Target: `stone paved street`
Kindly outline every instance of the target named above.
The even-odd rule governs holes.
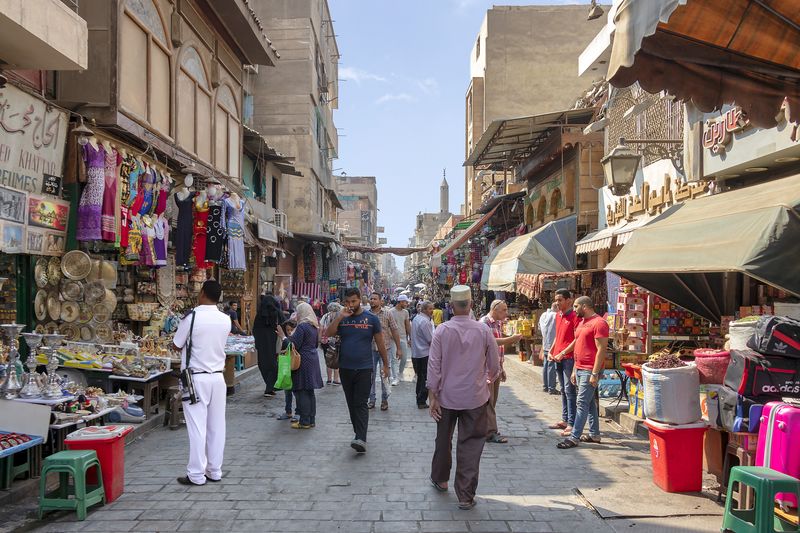
[[[482,458],[478,505],[471,511],[458,511],[453,493],[439,494],[428,483],[435,427],[427,412],[415,409],[412,383],[405,382],[393,388],[389,412],[371,411],[368,454],[357,457],[348,445],[352,435],[340,387],[330,386],[319,392],[316,430],[290,430],[288,423],[273,419],[282,410],[283,398],[263,399],[260,376],[249,377],[228,404],[228,435],[223,482],[188,488],[177,484],[174,478],[184,473],[187,451],[186,432],[158,428],[126,449],[126,492],[117,502],[93,511],[85,522],[75,522],[75,514],[49,514],[44,521],[35,521],[35,500],[13,512],[27,519],[16,531],[272,531],[375,533],[430,532],[502,532],[719,531],[721,509],[714,516],[603,520],[574,489],[589,486],[581,491],[628,491],[627,500],[640,501],[636,515],[660,515],[657,504],[674,497],[653,488],[646,443],[613,431],[612,423],[603,421],[605,444],[566,451],[557,450],[555,433],[546,426],[560,407],[559,398],[541,394],[531,367],[515,361],[508,363],[510,379],[502,388],[498,410],[501,432],[509,437],[510,444],[487,445]],[[708,504],[707,499],[693,496],[692,501]],[[689,508],[673,514],[691,514]]]

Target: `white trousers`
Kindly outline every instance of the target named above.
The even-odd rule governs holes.
[[[398,360],[395,355],[391,360],[392,374],[393,378],[403,382],[403,377],[408,358],[410,353],[410,349],[407,341],[405,338],[401,338],[400,345],[400,352],[401,358]]]
[[[193,377],[197,401],[194,405],[184,401],[183,407],[189,438],[189,461],[187,467],[187,475],[194,484],[205,484],[207,475],[210,479],[221,479],[226,432],[226,422],[225,417],[227,388],[222,373],[213,374],[195,374]]]

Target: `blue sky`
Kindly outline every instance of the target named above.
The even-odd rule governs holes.
[[[378,223],[385,227],[389,245],[406,246],[414,228],[416,213],[439,210],[439,185],[445,167],[450,187],[450,211],[457,213],[464,200],[464,100],[469,80],[469,55],[486,11],[494,2],[477,0],[329,0],[340,52],[339,110],[334,117],[340,134],[339,159],[333,165],[351,176],[375,175],[378,183]],[[588,0],[557,1],[509,1],[497,5],[564,4],[589,4]]]

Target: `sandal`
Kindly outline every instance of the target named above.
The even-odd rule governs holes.
[[[459,502],[458,507],[459,509],[464,510],[469,510],[475,507],[476,503],[474,499],[467,502]]]
[[[490,443],[508,443],[508,439],[507,438],[502,436],[498,433],[495,433],[485,439]]]
[[[564,437],[569,437],[572,433],[572,428],[568,426],[566,426],[568,427],[561,432],[560,431],[560,435]]]
[[[565,429],[568,427],[566,423],[562,421],[548,426],[549,429]]]
[[[448,488],[435,481],[431,478],[429,478],[431,483],[437,491],[442,492],[447,492]]]
[[[565,439],[565,440],[557,444],[557,448],[560,449],[570,449],[578,446],[578,443],[570,439]]]
[[[583,435],[580,437],[580,441],[586,443],[591,443],[600,444],[601,442],[601,438],[599,437],[594,437],[587,435]]]

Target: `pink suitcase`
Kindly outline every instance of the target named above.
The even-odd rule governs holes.
[[[800,408],[778,401],[768,403],[764,406],[760,420],[756,460],[756,466],[763,466],[800,479]],[[776,498],[782,506],[788,505],[796,508],[798,504],[796,495],[787,493],[778,493]]]

